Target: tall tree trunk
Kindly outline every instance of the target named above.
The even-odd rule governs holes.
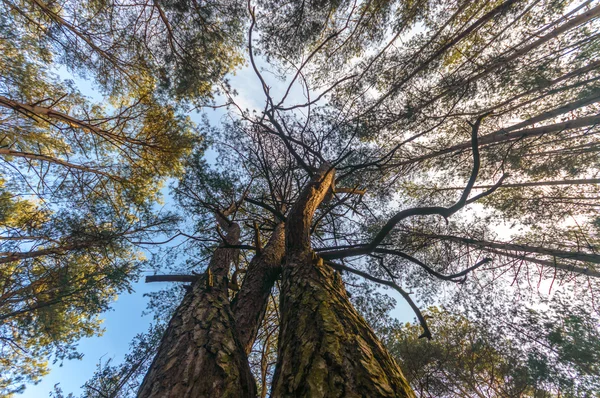
[[[287,257],[283,275],[280,310],[282,315],[277,365],[274,378],[272,396],[281,397],[415,397],[397,365],[377,338],[367,323],[357,312],[349,301],[339,275],[310,252],[306,252]]]
[[[254,256],[249,265],[241,289],[232,302],[231,307],[234,314],[239,337],[247,355],[250,352],[265,314],[270,294],[276,279],[280,276],[281,266],[285,252],[285,229],[284,224],[280,223],[275,228],[267,244],[262,251]]]
[[[325,164],[314,176],[312,180],[302,192],[289,213],[286,228],[286,255],[282,278],[280,310],[282,314],[278,350],[278,356],[271,396],[279,397],[415,397],[396,363],[376,337],[366,322],[353,307],[348,298],[339,274],[323,264],[321,259],[310,249],[310,226],[315,211],[333,184],[334,171]]]
[[[138,392],[138,397],[148,398],[227,397],[235,398],[256,396],[256,388],[244,349],[238,338],[234,318],[228,298],[227,275],[230,265],[236,254],[236,250],[221,247],[215,250],[207,272],[194,283],[173,316],[162,340],[157,354]],[[227,244],[233,245],[239,243],[240,229],[236,223],[229,224],[220,220],[226,233]]]

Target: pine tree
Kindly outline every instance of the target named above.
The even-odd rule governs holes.
[[[108,395],[131,394],[117,388],[148,369],[137,396],[254,396],[256,391],[249,364],[253,347],[263,351],[258,370],[261,395],[269,389],[272,396],[340,397],[369,396],[410,397],[415,394],[381,339],[387,303],[362,280],[395,289],[414,309],[423,339],[436,338],[419,304],[448,298],[486,312],[485,297],[507,288],[526,305],[533,293],[569,286],[578,300],[594,303],[598,285],[597,148],[599,86],[598,29],[600,6],[592,1],[393,1],[249,2],[246,9],[238,2],[215,3],[212,11],[201,12],[186,4],[156,2],[126,10],[113,3],[93,4],[98,19],[36,1],[27,6],[5,2],[17,20],[35,14],[47,43],[62,43],[66,54],[79,53],[68,65],[94,75],[109,96],[151,94],[153,109],[160,113],[182,100],[198,105],[209,103],[210,84],[217,82],[229,109],[229,119],[218,126],[204,126],[208,144],[220,155],[212,167],[202,159],[203,143],[192,149],[161,136],[179,152],[172,157],[150,154],[137,170],[100,163],[75,163],[48,152],[25,155],[27,142],[7,149],[24,159],[43,161],[104,180],[112,187],[130,181],[116,196],[126,205],[145,203],[150,195],[137,189],[168,174],[177,177],[174,193],[185,221],[174,236],[185,238],[188,273],[151,276],[147,279],[190,283],[168,322],[152,363],[147,352],[117,374],[120,380]],[[249,110],[240,105],[235,88],[219,79],[237,64],[243,30],[247,31],[248,64],[259,83],[260,108]],[[39,103],[9,99],[6,109],[53,118],[74,128],[65,109],[60,115],[39,110]],[[116,15],[148,15],[149,19],[133,19],[153,33],[158,25],[162,34],[155,42],[105,16]],[[223,63],[215,69],[203,62],[203,54],[221,54]],[[104,138],[88,126],[93,118],[82,121],[78,128]],[[121,78],[116,80],[104,65],[112,65]],[[139,84],[127,74],[134,71],[142,77]],[[147,131],[143,122],[130,132]],[[277,335],[277,353],[273,353],[273,335]],[[157,164],[158,174],[144,172]],[[13,200],[5,206],[24,206]]]

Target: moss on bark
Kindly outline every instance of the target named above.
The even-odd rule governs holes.
[[[283,275],[281,307],[282,319],[278,352],[278,362],[273,382],[272,397],[414,397],[412,390],[397,365],[365,321],[354,308],[348,299],[343,285],[336,281],[335,272],[309,251],[287,256]]]

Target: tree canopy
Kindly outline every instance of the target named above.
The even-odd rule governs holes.
[[[99,331],[98,314],[139,275],[141,246],[168,242],[150,261],[162,275],[153,278],[192,283],[184,290],[171,290],[173,301],[151,300],[158,321],[121,366],[105,366],[88,385],[87,396],[154,395],[189,387],[197,393],[208,387],[177,379],[171,356],[175,351],[186,368],[219,379],[214,391],[254,395],[249,370],[253,371],[261,396],[336,396],[369,392],[382,396],[413,396],[403,374],[419,396],[572,396],[597,393],[597,306],[600,234],[598,161],[600,6],[596,1],[539,0],[519,1],[248,1],[52,2],[3,0],[0,24],[3,71],[0,98],[3,171],[0,189],[2,348],[9,376],[0,385],[8,393],[19,389],[21,378],[34,382],[45,372],[44,357],[73,358],[73,341]],[[413,308],[419,326],[397,326],[388,313],[393,304],[380,287],[394,289]],[[103,100],[86,98],[63,71],[93,79]],[[162,184],[169,177],[178,215],[156,211]],[[259,89],[246,93],[227,75],[245,63]],[[188,116],[197,109],[226,107],[223,119],[195,124]],[[538,307],[561,291],[575,303],[553,302],[552,312],[540,313]],[[195,358],[220,358],[198,362],[183,352],[189,341],[212,349],[194,352]],[[503,334],[514,323],[507,308],[516,308],[521,330]],[[422,307],[452,305],[452,312]],[[494,308],[498,321],[485,323]],[[207,147],[217,160],[205,159]]]

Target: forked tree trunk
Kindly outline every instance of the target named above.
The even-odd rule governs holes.
[[[249,265],[241,289],[232,302],[231,307],[233,311],[240,340],[247,355],[250,352],[265,314],[272,288],[281,271],[281,265],[285,252],[285,228],[283,223],[276,226],[267,244],[262,251],[254,256]]]
[[[157,354],[138,392],[138,397],[166,398],[229,397],[233,398],[256,397],[256,388],[244,349],[238,338],[234,318],[228,298],[227,273],[236,250],[219,247],[214,253],[206,273],[194,283],[173,316],[162,340]],[[223,228],[227,233],[228,244],[238,244],[240,232],[239,226],[232,223]]]
[[[395,362],[377,338],[367,323],[356,311],[348,299],[340,276],[321,261],[310,249],[310,226],[315,210],[333,184],[333,171],[324,166],[315,175],[291,210],[286,224],[286,251],[280,296],[281,321],[278,350],[278,360],[273,380],[272,397],[414,397],[412,390]]]

